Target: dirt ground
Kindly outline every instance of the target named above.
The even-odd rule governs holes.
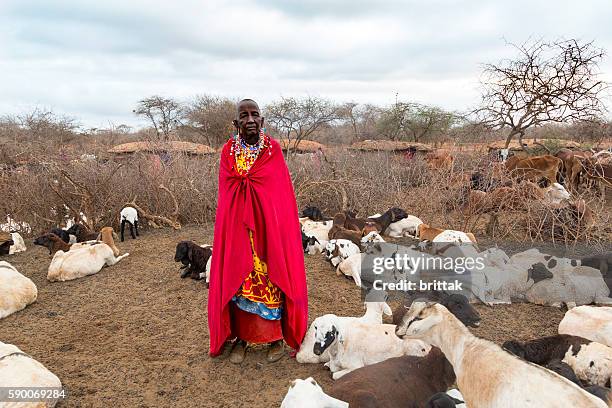
[[[50,259],[45,248],[28,245],[28,252],[5,258],[36,283],[39,291],[37,303],[0,321],[0,340],[16,345],[42,363],[59,377],[69,393],[69,398],[58,406],[65,407],[110,406],[115,407],[278,407],[292,379],[312,376],[325,388],[333,381],[322,365],[301,365],[288,356],[273,364],[265,362],[265,349],[250,349],[243,364],[237,367],[226,360],[212,359],[208,356],[207,291],[203,282],[179,278],[179,265],[173,262],[175,246],[180,240],[191,239],[199,243],[211,243],[213,227],[186,227],[179,231],[165,230],[144,231],[140,239],[117,244],[121,251],[130,253],[129,257],[95,275],[68,282],[49,283],[45,278]],[[482,316],[482,325],[473,331],[476,335],[500,343],[507,339],[527,339],[554,334],[564,312],[558,309],[525,304],[491,307],[477,306]],[[338,277],[321,256],[306,256],[310,319],[328,313],[357,316],[364,313],[359,291],[351,280]]]

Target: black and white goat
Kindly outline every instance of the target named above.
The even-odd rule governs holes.
[[[129,223],[130,233],[133,239],[136,239],[136,236],[139,236],[138,227],[138,213],[136,209],[132,207],[127,206],[122,209],[120,213],[120,227],[121,241],[124,242],[124,235],[125,223]]]

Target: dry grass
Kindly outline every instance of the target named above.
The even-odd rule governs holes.
[[[454,152],[455,160],[452,171],[432,171],[420,157],[408,161],[404,156],[388,152],[368,152],[325,149],[322,155],[291,155],[287,158],[299,206],[316,205],[329,216],[345,208],[355,209],[362,216],[383,212],[393,206],[401,207],[435,227],[464,230],[499,240],[534,241],[553,241],[565,244],[609,242],[611,211],[590,191],[581,191],[575,198],[583,198],[594,214],[595,226],[587,229],[568,212],[548,207],[540,202],[523,198],[518,207],[486,213],[472,213],[464,211],[466,189],[470,174],[476,169],[484,169],[491,177],[493,173],[486,154],[467,150]],[[29,223],[36,234],[53,226],[64,225],[67,217],[78,217],[83,211],[90,227],[96,229],[109,225],[117,227],[120,208],[132,200],[149,214],[165,217],[180,224],[203,224],[214,220],[217,199],[218,155],[194,156],[175,154],[171,162],[165,164],[144,154],[135,154],[128,159],[90,162],[38,160],[40,164],[0,169],[0,213],[10,214],[15,220]]]

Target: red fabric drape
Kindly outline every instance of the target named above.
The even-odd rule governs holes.
[[[265,148],[246,175],[239,175],[234,168],[234,156],[230,155],[231,140],[224,145],[220,161],[218,203],[216,215],[208,304],[208,319],[210,342],[209,355],[217,356],[231,333],[229,302],[253,268],[253,261],[248,231],[252,229],[257,254],[268,266],[269,279],[282,290],[285,296],[282,321],[283,337],[290,347],[298,349],[306,332],[308,317],[307,290],[297,205],[289,173],[279,144],[271,138],[270,147]]]

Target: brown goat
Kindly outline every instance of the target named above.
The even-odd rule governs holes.
[[[332,397],[348,402],[350,407],[368,406],[393,407],[397,406],[416,407],[422,407],[433,394],[446,391],[456,380],[453,368],[444,355],[438,348],[432,347],[431,351],[424,357],[406,356],[391,358],[384,361],[357,369],[334,381],[328,393]]]
[[[330,240],[333,239],[344,239],[349,240],[359,246],[361,245],[361,238],[366,235],[371,231],[372,226],[365,227],[360,231],[351,230],[341,227],[334,225],[330,230],[328,234]],[[377,231],[376,227],[374,227],[373,231]]]
[[[112,238],[117,238],[117,236],[112,227],[104,227],[98,236],[98,240],[99,239],[106,244],[112,249],[115,256],[118,256],[120,253],[119,249],[115,246],[114,239]]]
[[[424,224],[420,224],[417,228],[417,237],[421,240],[427,240],[431,241],[438,235],[444,231],[443,229],[430,227],[428,224],[422,223]]]
[[[55,234],[51,233],[47,233],[40,236],[34,240],[34,244],[46,247],[49,251],[50,256],[51,255],[60,250],[65,252],[70,251],[71,245],[62,240],[60,237]]]

